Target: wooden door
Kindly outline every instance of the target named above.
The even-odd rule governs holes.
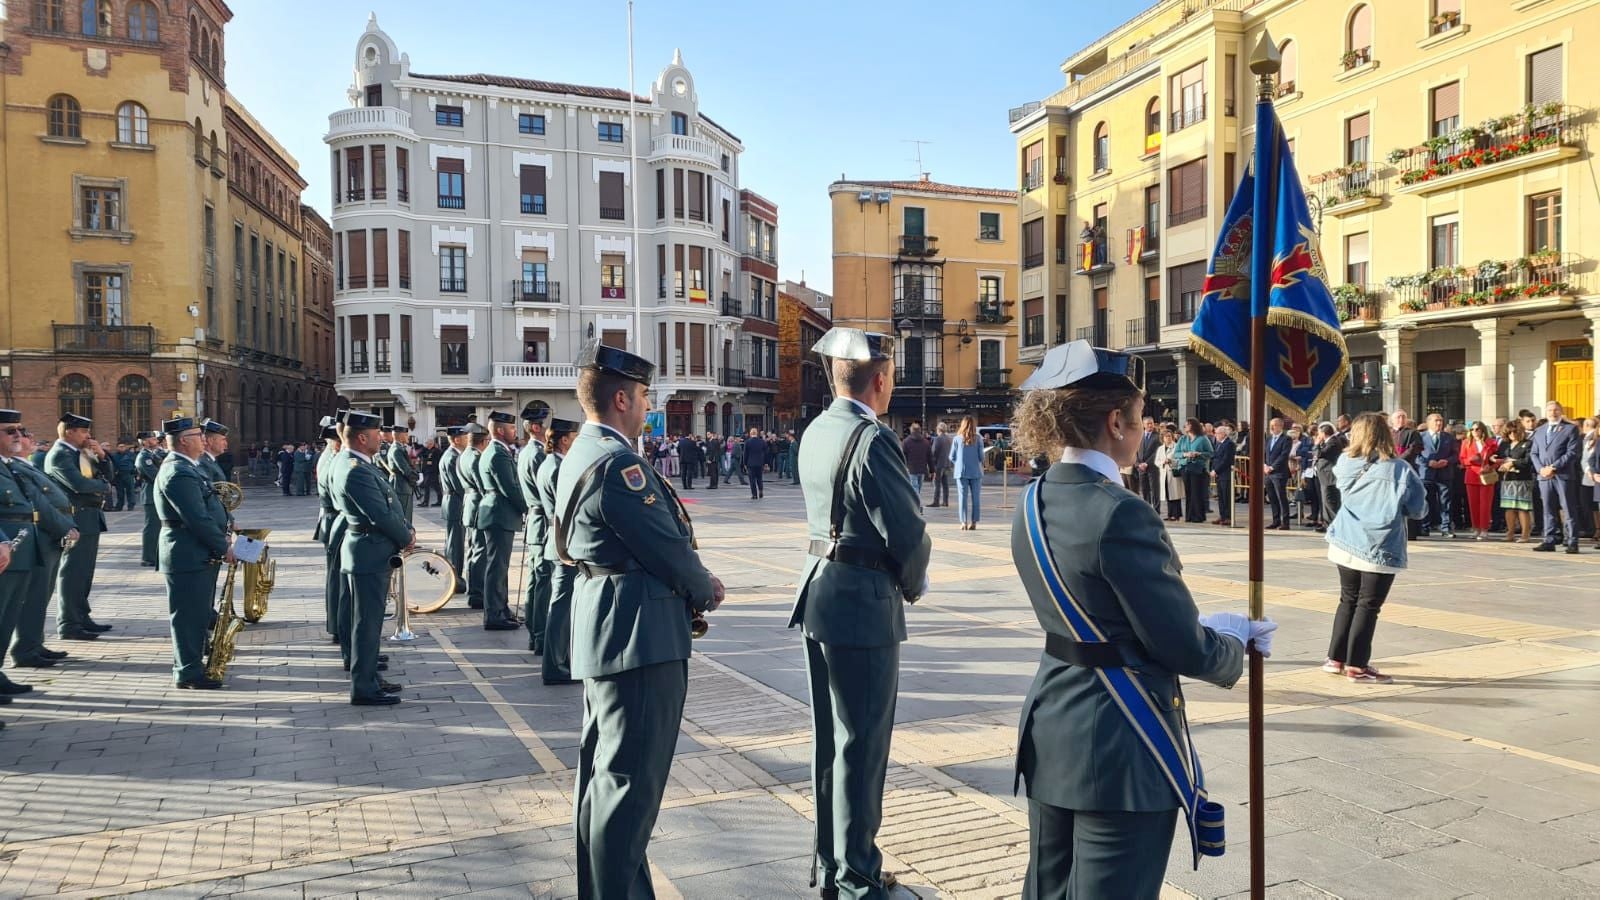
[[[1565,342],[1552,342],[1550,355],[1551,363],[1552,397],[1562,404],[1568,418],[1580,420],[1594,414],[1594,375],[1593,346],[1586,340]]]

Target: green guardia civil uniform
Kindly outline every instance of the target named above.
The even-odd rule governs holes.
[[[416,482],[416,471],[411,461],[407,443],[397,440],[388,447],[387,460],[390,485],[400,505],[403,517],[407,523],[413,522],[414,494]]]
[[[445,555],[455,574],[457,594],[464,590],[465,536],[463,520],[463,508],[466,492],[458,467],[461,452],[452,443],[441,455],[439,463],[440,478],[443,490],[441,501],[441,511],[445,535]]]
[[[552,562],[548,607],[546,611],[541,659],[542,680],[547,684],[566,683],[574,679],[572,668],[572,601],[576,578],[576,568],[562,562],[558,550],[556,533],[553,524],[557,514],[556,500],[559,480],[564,458],[561,453],[547,453],[535,476],[542,507],[550,511],[551,527],[547,528],[544,557]]]
[[[340,598],[344,590],[344,582],[340,569],[341,549],[345,534],[344,523],[334,499],[330,481],[337,453],[329,443],[318,457],[316,472],[316,488],[319,499],[319,517],[313,537],[323,543],[325,554],[324,589],[325,631],[336,640],[340,639],[339,620]]]
[[[18,613],[10,647],[11,658],[15,664],[25,665],[37,662],[44,647],[44,626],[63,550],[61,542],[75,526],[70,500],[58,484],[34,467],[28,460],[18,457],[9,461],[11,475],[28,496],[37,514],[40,537],[37,543],[43,562],[30,572]],[[0,643],[0,657],[6,647]],[[151,481],[150,493],[155,489]]]
[[[585,707],[576,784],[575,826],[580,897],[653,898],[646,851],[668,777],[686,695],[691,610],[708,610],[715,596],[711,575],[698,558],[687,516],[671,490],[619,432],[592,422],[584,424],[563,461],[551,454],[540,469],[558,476],[551,506],[566,527],[568,557],[578,563],[572,613],[572,674],[585,680]],[[557,609],[552,602],[545,659],[555,650]],[[594,471],[573,504],[577,483],[593,465]]]
[[[83,475],[83,463],[90,462],[83,452],[58,439],[46,454],[44,470],[68,495],[80,537],[73,547],[65,551],[57,575],[58,610],[57,615],[58,634],[65,635],[83,632],[92,622],[89,596],[95,572],[101,533],[108,527],[102,509],[111,487],[104,479]]]
[[[142,448],[136,456],[134,466],[138,477],[145,487],[143,502],[144,522],[141,538],[141,562],[145,565],[154,567],[158,564],[160,524],[155,505],[155,484],[161,464],[165,457],[165,450]]]
[[[399,501],[382,472],[368,460],[348,448],[335,457],[330,485],[338,508],[346,522],[347,531],[341,547],[341,569],[346,581],[351,603],[341,609],[341,635],[349,634],[351,685],[351,701],[382,697],[377,667],[382,625],[391,569],[389,559],[412,542],[412,529],[403,517]],[[343,621],[345,608],[349,610],[348,625]]]
[[[158,568],[166,580],[171,637],[174,650],[174,678],[178,683],[203,681],[205,674],[205,639],[222,562],[229,549],[226,512],[211,482],[197,462],[175,452],[163,462],[156,481],[157,511],[162,523]]]
[[[482,494],[477,521],[484,548],[484,620],[486,627],[514,621],[509,605],[509,576],[516,534],[524,529],[527,505],[518,482],[512,450],[503,442],[494,438],[479,456],[476,475]]]
[[[539,468],[547,455],[543,445],[531,439],[519,452],[516,459],[517,480],[528,511],[524,537],[526,557],[524,595],[524,622],[529,634],[529,650],[542,654],[550,601],[551,562],[544,550],[549,534],[548,514],[543,505],[537,478]]]
[[[870,411],[847,398],[838,398],[806,430],[807,454],[798,462],[811,542],[789,626],[800,628],[804,636],[813,726],[812,778],[816,801],[814,876],[819,868],[823,888],[837,890],[840,897],[880,898],[888,896],[881,872],[882,856],[874,841],[882,818],[882,798],[897,697],[900,642],[906,641],[905,604],[918,598],[925,587],[931,544],[898,439]],[[842,474],[842,509],[837,536],[832,534],[835,479]],[[857,428],[864,429],[848,459],[842,459]],[[827,544],[836,537],[839,550],[827,559]]]
[[[39,516],[29,492],[13,473],[13,469],[27,464],[7,459],[0,461],[0,542],[21,538],[13,548],[10,564],[0,576],[0,651],[10,644],[19,616],[26,601],[32,573],[47,562],[41,547],[46,539],[40,532]]]
[[[482,539],[476,524],[482,493],[476,478],[477,461],[481,453],[469,443],[468,447],[462,450],[457,461],[457,472],[464,489],[464,498],[462,506],[462,517],[464,532],[464,568],[460,571],[465,582],[469,608],[484,609],[483,558]]]

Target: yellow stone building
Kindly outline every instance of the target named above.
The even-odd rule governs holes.
[[[229,238],[238,222],[256,228],[232,197],[251,189],[246,172],[231,172],[223,31],[233,14],[222,1],[39,0],[9,3],[0,27],[0,325],[0,398],[47,432],[63,410],[92,416],[100,439],[117,440],[151,428],[174,413],[211,415],[236,426],[235,445],[308,434],[299,423],[319,410],[293,407],[294,389],[303,381],[289,341],[267,353],[237,327],[231,276],[239,262]],[[295,177],[256,180],[259,203],[267,203],[267,190],[286,192],[277,207],[298,214],[301,182]],[[278,240],[287,261],[302,256],[297,238],[287,232]],[[247,379],[261,394],[240,394]],[[299,321],[286,302],[284,319]],[[252,411],[267,409],[264,422]]]
[[[1017,191],[940,184],[925,177],[915,181],[838,180],[829,187],[832,212],[833,323],[898,334],[897,386],[888,416],[899,426],[915,421],[955,420],[970,413],[981,422],[1004,420],[1009,413],[1019,335],[1017,321]]]
[[[1332,412],[1403,408],[1463,421],[1511,414],[1558,397],[1578,416],[1596,412],[1592,328],[1600,318],[1594,241],[1583,237],[1590,222],[1600,226],[1600,195],[1594,190],[1587,141],[1600,87],[1600,64],[1580,49],[1600,38],[1600,5],[1582,0],[1363,2],[1352,0],[1162,0],[1064,60],[1064,89],[1009,112],[1019,154],[1023,362],[1036,362],[1050,344],[1079,337],[1148,357],[1153,402],[1168,417],[1237,418],[1247,399],[1224,375],[1184,350],[1220,219],[1251,154],[1256,86],[1246,66],[1250,49],[1267,29],[1285,57],[1275,102],[1319,226],[1321,248],[1346,328],[1353,373]]]

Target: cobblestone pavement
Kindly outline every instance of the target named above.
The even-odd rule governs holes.
[[[96,643],[56,643],[74,656],[60,668],[11,672],[40,689],[0,713],[0,895],[343,896],[572,896],[569,807],[581,689],[543,687],[522,633],[484,633],[459,601],[417,623],[418,641],[391,649],[390,678],[407,684],[403,705],[381,709],[349,707],[337,653],[321,633],[322,558],[310,535],[316,501],[250,487],[240,525],[271,527],[279,580],[266,621],[245,630],[223,693],[174,691],[160,577],[137,564],[138,513],[112,513],[93,593],[96,617],[117,629]],[[1421,543],[1383,614],[1376,647],[1396,685],[1358,688],[1319,671],[1336,594],[1317,534],[1270,534],[1267,605],[1282,626],[1268,671],[1268,870],[1276,897],[1600,897],[1600,553],[1553,558],[1501,543]],[[688,493],[707,563],[729,583],[730,597],[690,665],[691,688],[671,783],[650,851],[662,897],[810,897],[807,695],[799,639],[784,628],[804,534],[799,490],[776,484],[759,504],[739,485]],[[1009,562],[1009,499],[990,486],[979,531],[959,532],[949,508],[928,511],[935,544],[934,592],[910,611],[882,840],[890,867],[926,896],[1013,897],[1026,862],[1026,813],[1010,789],[1017,710],[1038,659],[1041,636]],[[1173,896],[1230,897],[1247,888],[1245,692],[1189,685],[1190,711],[1213,795],[1231,807],[1229,854],[1190,872],[1181,838],[1167,869]],[[1244,531],[1180,525],[1173,534],[1202,610],[1242,607]],[[436,509],[417,511],[423,543],[441,543]]]

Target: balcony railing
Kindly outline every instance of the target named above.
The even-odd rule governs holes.
[[[1077,271],[1082,274],[1097,272],[1112,265],[1108,252],[1108,241],[1103,237],[1099,237],[1094,240],[1078,245],[1079,259],[1075,261],[1078,267]]]
[[[520,205],[521,213],[526,214],[543,215],[546,211],[545,195],[531,195],[523,194],[520,199]]]
[[[55,352],[82,353],[106,353],[149,354],[153,352],[154,338],[154,327],[149,325],[99,325],[53,324]]]
[[[1034,253],[1025,254],[1023,264],[1024,269],[1029,269],[1038,267],[1044,265],[1044,254],[1042,250]]]
[[[495,387],[500,388],[551,388],[570,389],[575,386],[578,375],[577,367],[570,364],[501,362],[495,364]]]
[[[721,315],[731,317],[743,317],[743,306],[742,301],[729,295],[723,294],[720,299],[720,309]]]
[[[1553,251],[1543,251],[1513,260],[1486,260],[1473,267],[1443,267],[1409,276],[1394,276],[1386,280],[1385,285],[1393,291],[1402,311],[1415,312],[1488,305],[1533,299],[1565,296],[1577,292],[1575,260]]]
[[[1207,112],[1207,97],[1202,97],[1198,105],[1172,112],[1169,117],[1170,123],[1169,132],[1176,132],[1205,120]]]
[[[623,220],[625,217],[625,211],[623,207],[615,207],[601,206],[599,209],[599,218],[609,220]]]
[[[1332,292],[1340,322],[1376,322],[1380,319],[1382,310],[1382,299],[1375,285],[1355,284],[1346,283],[1333,287]]]
[[[337,111],[329,116],[329,139],[348,134],[390,132],[388,133],[412,134],[410,111],[392,107],[356,107]]]
[[[1000,324],[1008,322],[1013,318],[1006,310],[1001,301],[988,301],[980,299],[976,304],[977,310],[975,316],[976,322],[984,324]]]
[[[1124,347],[1133,347],[1157,345],[1160,341],[1160,327],[1158,318],[1142,316],[1125,320],[1125,336]]]
[[[942,387],[944,384],[943,367],[922,367],[920,368],[907,368],[896,372],[896,385],[901,386],[913,386]]]
[[[1199,291],[1186,292],[1172,299],[1169,304],[1169,316],[1168,325],[1174,325],[1185,324],[1193,321],[1196,315],[1199,302]]]
[[[665,134],[652,138],[650,159],[651,163],[666,158],[682,159],[700,163],[713,168],[720,168],[721,151],[717,145],[710,141],[685,135]]]
[[[438,207],[442,209],[464,209],[464,196],[457,196],[442,195],[438,197]]]
[[[1108,347],[1108,335],[1105,330],[1097,325],[1081,326],[1076,330],[1076,340],[1087,341],[1097,347]]]
[[[511,284],[513,302],[544,303],[560,303],[560,283],[553,281],[514,280]]]
[[[346,193],[346,201],[361,201],[365,199],[365,189],[359,185],[348,189]]]
[[[747,383],[746,375],[746,371],[742,369],[723,368],[719,372],[719,384],[728,387],[745,387]]]
[[[1012,370],[1008,368],[986,368],[980,367],[977,371],[977,387],[981,389],[996,390],[1009,390],[1011,386],[1009,376]]]
[[[1023,338],[1023,346],[1043,345],[1044,341],[1044,319],[1042,315],[1027,316],[1024,321]],[[1057,344],[1064,342],[1064,326],[1058,324]]]
[[[1386,167],[1379,167],[1363,161],[1343,166],[1309,177],[1308,181],[1313,187],[1323,211],[1369,199],[1377,199],[1387,194],[1389,171]]]
[[[1484,169],[1557,147],[1576,145],[1583,137],[1580,119],[1586,113],[1557,102],[1540,105],[1530,105],[1520,112],[1487,120],[1475,126],[1463,127],[1448,135],[1437,136],[1416,147],[1396,149],[1387,158],[1399,171],[1402,188],[1468,171]]]
[[[1030,192],[1041,187],[1043,183],[1043,172],[1033,171],[1024,174],[1021,183],[1021,191],[1024,193]]]
[[[921,295],[909,295],[895,300],[893,306],[893,315],[897,317],[906,316],[911,317],[943,319],[942,300]]]
[[[938,238],[930,235],[900,235],[899,256],[924,257],[929,257],[937,255],[937,244]]]
[[[441,276],[440,281],[440,291],[446,293],[465,293],[467,289],[466,286],[466,279],[463,277],[455,277]]]

